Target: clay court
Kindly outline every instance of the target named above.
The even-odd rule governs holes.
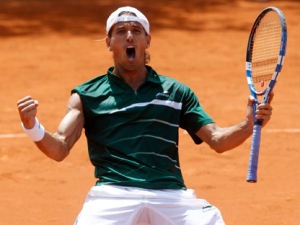
[[[205,144],[197,146],[187,134],[180,130],[180,145],[181,165],[187,186],[196,190],[198,197],[205,199],[220,209],[227,225],[300,225],[300,109],[299,105],[300,93],[300,50],[300,1],[295,1],[191,0],[154,0],[148,1],[120,0],[116,1],[102,0],[79,1],[65,0],[0,0],[0,7],[0,165],[0,225],[71,225],[80,211],[87,193],[95,183],[92,166],[88,158],[86,142],[84,134],[66,159],[59,163],[45,157],[24,134],[21,128],[16,103],[20,98],[29,95],[39,100],[38,117],[48,131],[54,132],[65,113],[66,105],[72,88],[85,81],[106,72],[107,67],[113,64],[111,54],[107,49],[104,41],[95,41],[105,37],[105,22],[110,13],[120,6],[131,5],[141,10],[150,19],[152,39],[151,46],[149,50],[152,58],[150,63],[159,73],[171,76],[189,85],[197,94],[204,108],[220,126],[230,126],[245,119],[247,99],[249,93],[245,76],[245,54],[249,31],[257,15],[267,6],[277,6],[285,13],[288,27],[288,42],[286,59],[281,76],[275,90],[275,95],[272,105],[274,109],[272,119],[262,132],[261,152],[259,161],[258,182],[254,184],[246,183],[246,179],[251,139],[232,151],[218,155]]]

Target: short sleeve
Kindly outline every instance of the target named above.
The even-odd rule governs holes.
[[[198,137],[197,137],[195,133],[203,126],[207,124],[212,123],[214,122],[212,118],[206,113],[200,104],[198,99],[194,92],[188,87],[186,85],[183,92],[183,96],[182,103],[183,103],[181,116],[180,125],[181,128],[186,130],[192,138],[196,144],[198,144],[202,143],[202,140]]]

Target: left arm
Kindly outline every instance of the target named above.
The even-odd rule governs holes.
[[[218,124],[212,123],[208,124],[200,128],[196,133],[199,138],[205,142],[213,149],[217,152],[220,153],[230,150],[238,146],[244,142],[248,137],[250,137],[253,131],[254,116],[253,115],[253,103],[254,99],[251,95],[248,100],[247,111],[247,116],[245,120],[238,124],[230,127],[222,128],[217,125]],[[270,104],[273,98],[273,93],[270,97],[269,103],[264,104],[260,104],[257,108],[256,119],[263,119],[263,127],[267,124],[271,117],[272,112],[272,108]]]

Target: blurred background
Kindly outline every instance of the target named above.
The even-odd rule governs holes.
[[[259,165],[258,184],[249,184],[245,181],[247,170],[251,138],[235,150],[219,155],[210,150],[205,144],[196,146],[185,132],[180,131],[180,145],[181,165],[187,186],[196,190],[199,198],[203,198],[219,208],[228,225],[298,225],[300,220],[299,139],[300,126],[299,115],[299,80],[300,1],[226,0],[157,0],[145,1],[123,0],[114,1],[106,0],[0,0],[0,200],[0,224],[11,225],[53,225],[73,224],[81,208],[87,193],[94,184],[93,169],[89,161],[84,133],[65,161],[57,163],[44,156],[24,134],[21,128],[16,103],[22,97],[30,95],[39,101],[38,117],[48,131],[54,132],[65,113],[66,105],[72,88],[87,80],[104,73],[113,62],[111,54],[107,49],[104,41],[106,20],[109,15],[119,7],[129,5],[140,9],[149,19],[152,39],[150,48],[151,60],[150,64],[158,73],[173,77],[187,84],[196,92],[203,107],[220,126],[230,126],[245,119],[247,99],[249,92],[245,77],[245,55],[249,32],[256,17],[265,7],[276,6],[283,10],[287,20],[288,30],[287,56],[281,76],[275,90],[273,118],[263,131]]]

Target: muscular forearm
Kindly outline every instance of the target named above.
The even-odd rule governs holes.
[[[52,134],[48,132],[45,132],[44,138],[41,141],[35,142],[36,146],[47,156],[52,159],[56,161],[61,161],[65,158],[66,158],[69,153],[70,149],[68,148],[67,143],[56,134]]]
[[[38,102],[29,96],[19,100],[17,104],[22,124],[24,130],[42,152],[50,158],[58,161],[62,161],[69,153],[76,141],[80,138],[84,123],[84,118],[80,96],[75,93],[71,95],[68,104],[66,114],[59,125],[56,133],[52,134],[46,131],[40,122],[36,118]]]
[[[199,138],[205,142],[213,149],[217,152],[221,153],[232,149],[238,146],[243,143],[246,139],[250,137],[253,131],[254,117],[253,110],[253,104],[254,98],[251,96],[249,96],[247,107],[247,115],[246,119],[242,122],[234,126],[223,128],[218,127],[215,123],[208,124],[200,128],[196,133]],[[263,120],[263,126],[269,121],[272,113],[272,108],[269,103],[261,104],[257,107],[256,116],[255,118]],[[273,94],[271,95],[270,101],[272,100]]]
[[[212,134],[212,138],[210,144],[209,142],[210,147],[216,151],[216,152],[221,153],[232,149],[238,146],[244,142],[250,136],[251,136],[253,129],[253,123],[249,122],[246,120],[242,122],[241,123],[231,127],[223,128],[217,128]]]
[[[62,161],[69,153],[76,141],[80,138],[83,125],[83,118],[78,110],[70,110],[67,114],[63,119],[60,124],[58,128],[56,133],[52,134],[46,131],[44,137],[40,142],[35,142],[38,148],[45,154],[52,159],[58,161]]]

